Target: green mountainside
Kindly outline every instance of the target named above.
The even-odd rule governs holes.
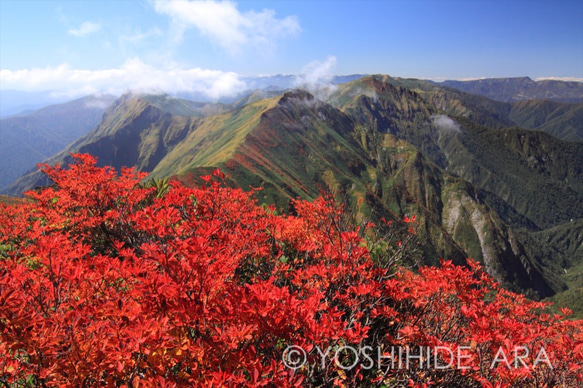
[[[466,100],[461,96],[452,95],[447,91],[411,90],[393,86],[379,77],[369,77],[344,85],[330,101],[352,117],[361,125],[378,131],[390,133],[413,144],[445,170],[474,184],[505,221],[514,226],[527,226],[537,229],[546,228],[566,221],[572,218],[583,218],[583,143],[561,141],[544,133],[510,128],[492,130],[475,122],[485,122],[481,118],[485,113],[495,111],[496,104],[477,104],[475,99]],[[505,122],[501,119],[491,116],[501,124]]]
[[[437,83],[437,84],[461,90],[472,94],[481,95],[498,101],[511,102],[536,99],[540,99],[551,100],[561,102],[583,102],[583,83],[579,82],[569,82],[554,80],[546,80],[534,81],[528,77],[517,77],[515,78],[496,78],[482,79],[467,81],[457,81],[449,80]]]
[[[583,103],[561,103],[545,100],[532,100],[528,101],[522,101],[513,103],[509,114],[509,118],[520,127],[530,129],[546,132],[559,139],[569,140],[583,142]]]
[[[414,214],[418,216],[423,257],[428,262],[435,263],[439,257],[449,257],[460,263],[469,255],[485,263],[491,274],[510,287],[522,290],[532,289],[534,293],[544,296],[563,289],[563,283],[538,263],[530,261],[523,247],[514,234],[487,205],[478,198],[477,191],[471,184],[446,173],[409,143],[401,140],[389,133],[383,133],[358,125],[347,115],[303,91],[294,91],[277,98],[262,101],[214,118],[213,132],[209,130],[210,121],[203,122],[153,170],[153,176],[167,176],[172,169],[184,181],[190,184],[210,167],[218,167],[228,173],[234,183],[241,187],[262,186],[259,199],[273,203],[285,210],[289,205],[289,199],[296,197],[313,198],[323,190],[333,192],[348,200],[348,204],[364,216],[382,216],[395,219]],[[245,125],[230,125],[243,117]],[[204,140],[210,138],[212,142],[205,145]],[[360,199],[364,199],[363,205],[358,205]]]
[[[201,117],[218,114],[232,109],[233,108],[232,104],[198,102],[172,97],[166,94],[159,94],[155,95],[149,94],[139,94],[138,96],[162,111],[175,115],[182,116],[196,116]],[[132,95],[130,92],[126,97]]]
[[[335,193],[360,218],[401,220],[404,216],[417,215],[420,259],[434,265],[441,257],[461,263],[470,256],[484,263],[489,273],[508,287],[535,297],[554,297],[567,304],[580,285],[583,262],[581,256],[583,208],[583,143],[560,140],[542,132],[517,128],[515,119],[538,128],[552,122],[556,128],[577,118],[564,104],[550,106],[549,115],[556,111],[556,120],[551,117],[529,122],[514,104],[494,101],[422,81],[372,75],[337,87],[326,103],[305,91],[295,90],[275,95],[255,94],[232,105],[197,104],[164,96],[124,95],[105,112],[102,122],[93,131],[50,159],[49,163],[68,162],[69,152],[86,152],[97,156],[99,165],[133,166],[158,178],[173,176],[189,184],[198,183],[198,177],[218,167],[229,175],[230,183],[244,188],[263,187],[257,195],[260,201],[275,204],[279,211],[289,211],[291,198],[314,198],[324,191]],[[26,189],[45,184],[37,172],[23,177],[10,188],[9,194],[16,195]]]
[[[106,108],[114,101],[116,97],[104,95],[105,96],[91,96],[69,102],[40,109],[27,115],[16,116],[0,119],[0,190],[8,186],[30,169],[35,168],[36,164],[60,151],[73,141],[86,134],[99,123]]]
[[[460,116],[468,119],[474,123],[491,128],[502,128],[516,126],[526,129],[542,131],[564,140],[583,142],[583,94],[581,94],[582,102],[572,103],[567,103],[545,100],[532,100],[509,103],[488,98],[479,94],[473,94],[453,88],[440,86],[440,84],[414,79],[395,78],[385,75],[376,75],[363,78],[357,81],[343,85],[337,93],[331,97],[330,103],[336,106],[342,106],[346,101],[347,97],[352,96],[361,91],[370,90],[364,94],[371,96],[371,83],[376,82],[389,84],[397,88],[401,87],[415,92],[424,98],[428,104],[451,116]]]
[[[524,231],[520,232],[523,239],[530,248],[532,257],[537,257],[548,268],[553,272],[561,275],[562,280],[567,284],[568,289],[555,295],[548,299],[562,306],[567,306],[575,311],[574,318],[583,319],[583,219],[576,220],[575,219],[548,229],[532,233]]]

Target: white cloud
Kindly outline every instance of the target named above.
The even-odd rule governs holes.
[[[85,104],[84,104],[86,108],[93,108],[104,109],[108,107],[111,103],[108,98],[104,99],[103,100],[102,96],[96,96],[96,98],[86,100]]]
[[[170,65],[163,69],[158,69],[144,63],[139,59],[135,58],[127,61],[124,65],[118,68],[99,70],[89,70],[73,69],[69,64],[63,64],[57,67],[50,67],[39,69],[10,70],[4,69],[0,70],[0,83],[4,89],[13,89],[29,91],[52,90],[56,93],[76,97],[100,92],[119,95],[128,90],[139,92],[165,92],[169,93],[186,92],[201,93],[212,99],[233,96],[245,90],[247,86],[236,73],[196,68],[187,68]]]
[[[139,29],[133,32],[127,34],[123,34],[118,37],[119,41],[121,45],[130,44],[135,45],[140,43],[152,37],[161,36],[163,32],[159,28],[155,27],[143,32]]]
[[[447,116],[443,115],[435,115],[431,117],[433,121],[433,124],[439,129],[445,131],[452,132],[456,132],[460,133],[461,132],[461,128],[460,127],[454,120]]]
[[[89,22],[91,21],[87,21],[83,23],[77,28],[72,28],[68,30],[68,33],[75,36],[79,37],[86,36],[93,33],[98,31],[101,29],[101,25],[99,23]]]
[[[297,76],[294,82],[294,86],[308,90],[319,98],[323,100],[327,97],[328,94],[334,90],[337,87],[331,83],[334,76],[333,72],[336,66],[336,57],[332,56],[328,56],[326,60],[322,62],[318,61],[313,61],[303,67],[301,75]]]
[[[229,1],[214,1],[210,0],[194,1],[172,0],[153,0],[156,12],[170,16],[172,20],[176,39],[180,41],[187,28],[195,28],[212,41],[225,49],[232,54],[236,54],[242,51],[245,46],[254,46],[258,48],[272,50],[275,46],[275,41],[280,38],[298,33],[301,29],[296,16],[288,16],[282,19],[277,19],[273,10],[265,9],[260,12],[251,11],[241,12],[237,9],[236,3]]]

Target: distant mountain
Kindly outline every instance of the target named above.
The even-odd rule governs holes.
[[[525,101],[514,102],[508,115],[509,118],[520,127],[530,129],[546,132],[560,139],[583,142],[583,103],[562,103],[546,100],[531,100]]]
[[[138,97],[146,101],[155,107],[163,111],[172,115],[183,116],[192,116],[201,117],[218,114],[233,109],[233,104],[205,102],[200,102],[184,99],[171,97],[169,94],[144,94],[127,92],[124,96],[124,99],[130,99],[133,97]]]
[[[295,76],[297,75],[283,75],[278,75],[261,76],[251,77],[245,77],[242,79],[248,86],[250,90],[257,89],[278,90],[283,91],[287,89],[298,87],[304,77],[303,75]],[[353,75],[335,76],[331,76],[329,82],[335,85],[343,84],[349,82],[359,79],[366,75],[361,74],[351,74]]]
[[[0,119],[14,115],[28,114],[35,110],[48,106],[67,102],[73,100],[73,98],[50,91],[30,92],[15,90],[4,90],[0,89]]]
[[[545,132],[563,140],[583,142],[583,102],[575,103],[563,103],[545,100],[537,100],[521,101],[510,103],[498,101],[476,94],[472,94],[456,89],[441,86],[437,83],[413,79],[406,79],[379,75],[373,77],[388,84],[414,91],[420,95],[430,104],[450,115],[463,117],[477,124],[496,129],[517,126],[526,129]],[[346,98],[341,95],[332,97],[333,99]],[[355,93],[350,90],[346,93]]]
[[[0,189],[6,187],[27,171],[35,167],[37,163],[60,151],[73,141],[86,134],[99,123],[106,108],[115,100],[115,96],[103,95],[101,96],[91,96],[61,104],[43,108],[27,115],[11,117],[0,119]]]
[[[515,78],[491,78],[466,81],[447,80],[436,84],[453,88],[473,94],[481,95],[498,101],[511,102],[536,99],[542,99],[560,102],[583,102],[583,83],[579,82],[572,82],[553,80],[548,80],[534,81],[528,77],[519,77]]]

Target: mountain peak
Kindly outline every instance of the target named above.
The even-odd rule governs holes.
[[[298,101],[313,102],[315,98],[312,94],[302,89],[293,89],[295,90],[288,91],[283,94],[279,101],[279,105],[284,105]]]

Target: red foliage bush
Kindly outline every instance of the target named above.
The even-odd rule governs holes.
[[[189,189],[176,182],[150,187],[141,183],[145,176],[127,168],[118,176],[111,168],[97,168],[93,156],[75,154],[76,163],[68,168],[42,166],[55,185],[37,192],[29,192],[25,203],[14,206],[0,205],[0,384],[7,387],[36,386],[88,387],[93,386],[394,386],[574,386],[582,382],[583,342],[582,323],[548,313],[543,305],[499,288],[473,260],[466,269],[443,261],[441,268],[423,268],[417,273],[397,268],[390,259],[372,260],[362,231],[343,222],[343,209],[328,198],[295,202],[296,216],[277,216],[272,208],[257,205],[252,193],[221,186],[222,174],[205,177],[205,185]]]

